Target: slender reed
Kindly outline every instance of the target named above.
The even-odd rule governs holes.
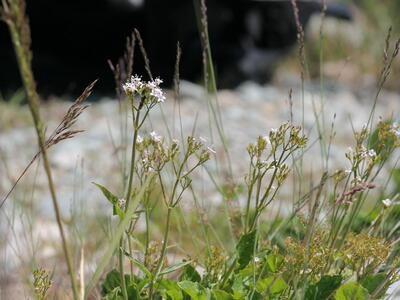
[[[39,111],[39,96],[37,92],[31,66],[32,58],[32,54],[30,50],[31,43],[30,36],[30,29],[28,20],[25,14],[25,0],[3,0],[2,5],[1,16],[8,25],[17,58],[19,68],[24,86],[26,91],[28,103],[33,120],[38,140],[39,147],[43,160],[43,165],[47,178],[57,223],[62,241],[62,246],[69,273],[73,294],[75,300],[79,300],[79,292],[74,269],[73,260],[67,242],[63,226],[61,214],[57,198],[50,165],[48,158],[44,133],[44,126],[41,119]]]

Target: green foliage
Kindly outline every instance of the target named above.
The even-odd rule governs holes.
[[[254,230],[244,235],[240,238],[240,239],[238,244],[236,248],[238,256],[239,270],[240,270],[247,266],[247,265],[250,261],[252,259],[255,247],[256,237],[257,232]]]
[[[323,276],[316,284],[312,284],[308,286],[305,296],[305,300],[308,300],[329,299],[330,296],[333,295],[337,288],[341,285],[342,281],[342,276],[338,275],[334,276]]]
[[[352,282],[350,282],[341,286],[337,291],[335,295],[335,300],[367,300],[369,297],[368,291],[360,285],[356,283]]]
[[[113,210],[113,215],[118,215],[120,219],[123,219],[124,217],[124,212],[120,205],[118,197],[117,197],[112,193],[105,187],[99,184],[95,183],[92,183],[99,188],[108,201],[112,204]]]
[[[372,275],[368,275],[360,281],[360,283],[372,296],[377,289],[381,287],[382,284],[384,284],[387,278],[387,275],[383,273],[380,273]],[[378,298],[383,297],[385,294],[385,290],[384,285],[382,289],[377,295]]]

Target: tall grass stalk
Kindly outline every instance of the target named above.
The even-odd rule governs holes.
[[[32,60],[32,54],[30,50],[31,43],[30,36],[30,30],[28,20],[25,14],[25,0],[2,0],[2,4],[1,15],[9,28],[16,55],[21,76],[25,89],[29,106],[37,136],[40,152],[42,156],[43,165],[47,178],[52,201],[58,227],[61,238],[63,250],[68,269],[74,299],[79,300],[79,293],[73,261],[68,245],[63,226],[62,219],[52,175],[45,142],[44,130],[44,126],[41,119],[39,111],[39,96],[36,90],[36,86],[31,66]]]

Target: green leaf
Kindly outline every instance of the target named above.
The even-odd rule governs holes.
[[[349,282],[341,286],[336,292],[335,296],[335,300],[365,300],[369,299],[369,295],[367,290],[363,287],[357,283],[353,282]]]
[[[160,292],[163,297],[163,298],[173,300],[183,300],[183,296],[181,290],[176,282],[169,280],[162,280],[160,283]]]
[[[114,289],[106,294],[102,299],[105,300],[123,300],[123,298],[121,294],[121,290],[120,287],[118,287]]]
[[[178,283],[178,285],[186,294],[190,296],[190,299],[194,300],[198,300],[207,299],[203,296],[205,296],[204,292],[202,292],[200,287],[198,283],[196,282],[186,281],[182,281]]]
[[[132,283],[127,286],[127,290],[128,298],[130,300],[137,300],[141,299],[136,284]]]
[[[184,268],[183,272],[180,277],[179,280],[182,281],[186,281],[199,282],[201,281],[201,277],[200,275],[192,265],[186,265]]]
[[[106,198],[113,206],[113,215],[118,215],[120,219],[123,219],[125,214],[124,213],[121,209],[118,204],[118,197],[116,196],[112,193],[105,187],[99,184],[95,183],[93,183],[94,185],[98,187]]]
[[[187,265],[188,265],[193,261],[183,261],[185,262],[178,263],[170,266],[164,269],[160,272],[160,275],[163,275],[171,273],[182,268]]]
[[[236,247],[237,252],[238,256],[239,270],[240,270],[247,266],[250,261],[252,258],[254,250],[256,238],[256,230],[254,230],[242,236],[239,241]]]
[[[387,277],[385,273],[379,273],[374,275],[369,275],[362,279],[360,283],[370,294],[373,294],[377,288],[381,286],[385,281]],[[377,297],[379,298],[384,296],[386,292],[386,291],[385,287],[378,293]]]
[[[338,276],[323,276],[318,283],[311,285],[307,288],[305,296],[305,300],[323,300],[328,299],[341,284],[342,280],[342,276],[336,275]]]
[[[120,287],[120,274],[117,270],[113,269],[107,274],[105,279],[101,286],[102,294],[104,296],[111,292],[115,290],[115,288]]]
[[[233,299],[231,295],[230,295],[226,292],[222,290],[212,290],[212,300],[231,300]]]
[[[238,300],[244,299],[246,294],[246,289],[244,285],[243,279],[240,275],[236,275],[234,279],[233,283],[231,287],[233,294],[233,299]]]
[[[113,235],[110,241],[107,241],[106,250],[103,255],[101,260],[98,262],[97,267],[94,273],[89,281],[85,291],[85,300],[90,296],[93,289],[97,284],[98,281],[101,277],[111,258],[112,258],[115,251],[118,248],[120,239],[123,235],[130,224],[130,222],[135,213],[138,206],[143,198],[143,196],[154,176],[149,176],[144,183],[141,188],[139,192],[135,195],[130,204],[127,208],[126,214],[126,218],[122,219],[114,231]]]
[[[285,282],[281,277],[270,276],[260,280],[256,283],[256,291],[261,294],[271,296],[271,295],[275,296],[280,294],[281,293],[287,288],[287,284]]]
[[[275,254],[272,254],[267,257],[267,262],[268,270],[273,273],[274,273],[278,272],[284,260],[283,256]]]
[[[145,277],[152,279],[153,277],[152,273],[148,270],[146,266],[136,259],[129,254],[128,252],[124,251],[125,256],[136,266],[147,276]]]

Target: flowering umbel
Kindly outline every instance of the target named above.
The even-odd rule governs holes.
[[[137,96],[141,97],[145,102],[152,104],[159,103],[163,103],[166,99],[165,94],[160,87],[163,81],[159,78],[146,82],[142,80],[140,76],[134,75],[122,86],[124,91],[127,95],[132,97]]]

